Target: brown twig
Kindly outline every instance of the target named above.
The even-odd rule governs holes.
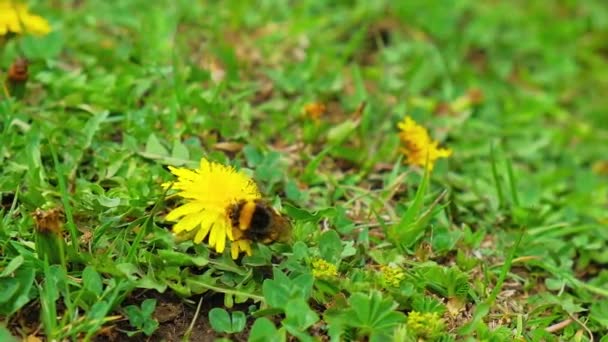
[[[550,333],[554,333],[558,331],[563,329],[575,321],[571,318],[570,318],[563,321],[552,325],[546,328],[545,331]]]

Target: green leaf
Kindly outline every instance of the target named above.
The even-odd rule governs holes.
[[[335,208],[331,207],[321,209],[314,212],[310,212],[304,209],[296,207],[288,203],[284,203],[283,207],[287,213],[292,219],[303,222],[318,222],[324,218],[331,218],[335,216],[336,210]]]
[[[303,182],[310,184],[320,182],[321,178],[317,175],[317,171],[321,162],[325,157],[331,150],[333,146],[329,146],[324,149],[311,160],[305,168],[301,178]]]
[[[342,242],[337,232],[333,230],[328,230],[321,235],[319,239],[319,248],[321,257],[331,263],[336,264],[340,261],[341,254],[343,249]]]
[[[263,160],[263,156],[261,152],[257,149],[250,145],[248,145],[243,148],[243,152],[247,161],[247,163],[251,168],[255,167],[260,164]]]
[[[296,298],[289,301],[285,306],[285,310],[286,318],[283,322],[284,324],[289,325],[293,327],[298,331],[302,331],[307,329],[314,324],[319,320],[319,316],[312,310],[310,308],[305,300],[301,298]]]
[[[247,322],[247,318],[244,312],[240,311],[236,311],[232,312],[232,332],[235,333],[242,332],[245,327]]]
[[[423,215],[422,217],[422,211],[430,177],[430,171],[427,170],[418,188],[414,199],[400,221],[389,229],[387,234],[390,240],[402,249],[408,248],[416,243],[426,228],[427,221]]]
[[[286,341],[286,337],[284,332],[277,330],[274,324],[268,319],[264,317],[261,317],[256,320],[252,326],[248,339],[248,342],[282,342]]]
[[[118,264],[116,264],[116,269],[119,271],[130,280],[135,281],[138,279],[139,268],[135,264],[126,262]]]
[[[290,296],[290,292],[288,287],[275,280],[267,279],[263,283],[263,294],[267,304],[272,307],[283,308],[284,304],[289,300]]]
[[[302,193],[297,184],[297,182],[292,179],[290,179],[286,182],[285,187],[285,193],[288,200],[292,201],[297,203],[301,201],[303,196]]]
[[[162,145],[156,136],[152,133],[148,137],[144,152],[149,155],[155,155],[159,157],[167,156],[170,154],[169,153],[166,148]]]
[[[264,155],[263,161],[256,167],[255,172],[255,179],[267,183],[267,186],[270,187],[274,184],[278,182],[283,178],[284,174],[281,158],[281,154],[274,152],[269,152]]]
[[[9,342],[18,342],[19,340],[10,333],[7,328],[1,325],[0,326],[0,341]]]
[[[88,266],[83,270],[82,277],[83,283],[83,287],[91,292],[97,296],[101,296],[103,289],[103,285],[101,276],[96,272],[94,267]]]
[[[209,259],[205,257],[198,255],[194,255],[180,252],[172,250],[163,249],[157,251],[158,255],[161,259],[164,265],[177,266],[192,266],[192,265],[201,267],[206,265],[209,263]]]
[[[151,316],[154,312],[156,305],[156,300],[154,299],[147,299],[143,301],[141,305],[142,311],[142,315],[147,316]]]
[[[566,282],[566,281],[562,279],[548,278],[546,279],[545,280],[545,284],[549,290],[556,291],[560,290],[561,289],[565,286]]]
[[[84,132],[86,139],[84,144],[81,148],[86,149],[90,147],[93,141],[94,135],[98,132],[100,128],[102,123],[106,120],[109,115],[109,111],[103,111],[99,113],[93,110],[89,110],[89,107],[84,109],[91,112],[94,116],[88,120],[84,127]]]
[[[186,285],[188,289],[194,293],[199,294],[208,291],[210,287],[214,287],[217,286],[217,279],[212,276],[212,272],[207,272],[203,274],[196,276],[191,276],[186,279]]]
[[[0,274],[0,278],[11,276],[23,263],[24,261],[24,257],[20,255],[18,255],[10,261],[6,267],[4,268]]]
[[[373,291],[369,294],[355,293],[349,299],[350,308],[344,313],[349,319],[346,323],[353,327],[376,333],[383,333],[406,321],[403,313],[396,311],[397,304],[390,299],[382,297],[381,293],[377,291]]]
[[[289,300],[293,298],[299,298],[306,300],[311,296],[314,279],[311,274],[302,274],[293,279],[291,279],[275,268],[273,279],[266,279],[263,284],[263,293],[267,304],[272,307],[284,309]]]
[[[590,310],[590,319],[594,320],[604,328],[608,330],[608,301],[597,301],[592,304]]]
[[[41,286],[40,295],[40,300],[41,312],[40,316],[45,332],[49,338],[53,338],[56,332],[58,316],[57,311],[57,301],[59,297],[59,288],[63,282],[62,280],[66,278],[65,270],[58,265],[49,266],[46,262],[43,266],[44,276],[44,280]]]
[[[89,319],[96,320],[100,320],[104,318],[111,310],[112,308],[111,303],[105,300],[101,300],[101,301],[95,303],[92,307],[87,313],[87,318]]]
[[[113,208],[119,206],[121,201],[120,198],[112,198],[102,195],[101,195],[97,197],[98,202],[103,206],[109,208]]]
[[[351,135],[355,131],[359,124],[361,120],[347,120],[333,127],[328,131],[327,135],[327,139],[329,143],[336,145],[340,144]]]
[[[490,311],[491,307],[486,303],[481,303],[476,306],[473,317],[471,320],[459,329],[459,334],[464,335],[470,335],[477,327],[481,323],[483,319]]]
[[[31,290],[34,285],[35,270],[30,267],[21,267],[14,272],[14,276],[10,278],[8,277],[0,278],[0,287],[3,291],[2,296],[4,300],[0,302],[0,314],[7,316],[14,313],[30,301],[33,294]]]
[[[232,331],[232,325],[229,313],[225,309],[221,308],[214,308],[209,311],[208,318],[209,316],[209,321],[213,329],[217,332],[224,333],[228,333]]]
[[[438,300],[433,297],[428,296],[424,295],[418,295],[413,298],[411,306],[413,311],[424,313],[428,312],[433,313],[431,312],[436,312],[442,315],[446,310],[445,305]]]
[[[155,310],[156,304],[156,299],[146,299],[142,304],[142,315],[146,318],[143,325],[142,329],[145,335],[151,336],[158,327],[159,323],[153,318],[153,314]]]
[[[177,156],[186,156],[186,151],[181,147],[174,147],[171,156],[166,148],[165,148],[154,134],[150,134],[147,141],[144,151],[138,153],[145,158],[156,160],[164,164],[176,166],[188,165],[189,166],[195,166],[197,164],[187,158],[182,158]]]
[[[420,274],[425,282],[427,287],[431,290],[438,293],[444,297],[457,297],[464,298],[467,296],[470,287],[469,282],[468,275],[460,270],[455,266],[448,268],[437,265],[433,265],[421,269]]]
[[[306,300],[311,296],[314,280],[313,276],[310,274],[302,274],[293,279],[292,284],[292,296]]]
[[[135,305],[131,305],[124,308],[124,311],[131,325],[137,329],[142,331],[146,336],[151,336],[158,327],[159,323],[152,316],[155,310],[156,304],[156,299],[145,299],[141,305],[141,309]],[[99,313],[104,315],[108,312],[104,313],[102,311],[107,309],[107,306],[99,308]]]
[[[50,60],[57,57],[61,52],[66,40],[62,30],[54,30],[48,34],[43,36],[23,35],[20,39],[20,45],[26,57],[31,60],[43,60],[47,59]]]
[[[153,289],[160,293],[164,292],[168,286],[166,281],[159,279],[155,278],[155,275],[153,271],[149,271],[149,273],[145,275],[133,284],[138,288],[143,289]]]
[[[503,193],[503,189],[501,179],[497,170],[498,169],[497,164],[498,163],[496,154],[497,154],[493,143],[491,143],[490,146],[491,167],[492,173],[494,179],[496,190],[497,195],[499,203],[499,209],[505,208],[505,199]]]
[[[0,279],[0,293],[2,293],[2,296],[0,296],[0,305],[9,302],[14,295],[16,294],[20,287],[18,281],[17,281],[13,279]]]
[[[175,140],[173,144],[172,152],[171,153],[171,157],[176,158],[174,159],[188,160],[190,159],[190,155],[189,151],[186,146],[179,141],[180,140]],[[175,165],[178,166],[180,165]]]
[[[293,244],[292,248],[293,258],[296,260],[301,260],[307,257],[308,257],[308,247],[305,243],[301,241],[298,241]]]

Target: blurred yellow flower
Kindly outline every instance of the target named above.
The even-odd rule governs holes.
[[[338,273],[336,266],[320,258],[316,258],[311,262],[313,268],[312,273],[315,278],[332,278],[336,277]]]
[[[397,125],[400,130],[399,136],[403,146],[402,151],[406,157],[406,163],[426,167],[430,172],[433,168],[436,160],[440,158],[448,158],[453,152],[449,149],[439,148],[437,141],[432,140],[426,128],[417,124],[411,117],[407,116]]]
[[[382,278],[383,283],[387,286],[394,287],[399,287],[401,282],[405,278],[405,274],[401,268],[394,266],[390,266],[384,265],[380,267]]]
[[[601,161],[597,161],[592,164],[592,170],[595,174],[600,175],[608,175],[608,160],[599,160]]]
[[[303,109],[304,113],[310,118],[316,121],[318,121],[323,114],[324,114],[326,110],[326,106],[323,103],[313,102],[305,105]]]
[[[51,31],[51,28],[47,20],[40,16],[30,13],[27,5],[25,4],[9,0],[0,0],[0,36],[3,36],[12,33],[16,34],[29,33],[36,35],[45,35]]]
[[[433,340],[445,331],[445,323],[441,317],[437,312],[430,313],[430,312],[421,313],[416,311],[411,311],[408,315],[406,324],[409,332],[420,338],[427,340]]]
[[[208,245],[219,253],[224,251],[227,239],[231,241],[231,255],[235,260],[242,251],[251,256],[251,241],[242,238],[242,232],[232,226],[229,211],[232,206],[243,200],[253,200],[261,198],[261,194],[253,180],[242,172],[236,170],[232,167],[209,161],[203,158],[200,162],[199,168],[195,170],[184,168],[169,167],[170,171],[177,177],[177,182],[163,184],[163,187],[179,190],[177,194],[188,202],[174,209],[167,214],[166,219],[170,221],[178,221],[173,226],[173,233],[178,234],[185,232],[195,232],[193,241],[200,244],[208,235]]]

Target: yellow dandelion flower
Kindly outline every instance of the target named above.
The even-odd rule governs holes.
[[[12,33],[16,34],[29,33],[36,35],[46,35],[52,30],[47,20],[40,16],[30,13],[27,5],[25,4],[9,0],[0,0],[0,36],[3,36]]]
[[[323,114],[324,114],[326,110],[326,106],[324,104],[316,102],[312,102],[305,105],[303,109],[304,113],[310,118],[316,121],[318,121]]]
[[[314,278],[335,278],[338,274],[336,266],[320,258],[314,258],[311,264],[313,269],[312,271]]]
[[[240,201],[260,199],[261,195],[254,181],[244,173],[236,170],[232,167],[209,161],[203,158],[200,162],[199,168],[195,170],[184,168],[169,167],[170,171],[178,178],[176,182],[162,184],[165,188],[170,187],[179,191],[177,195],[185,199],[186,203],[174,209],[167,214],[166,219],[170,221],[177,221],[173,226],[173,232],[177,234],[196,231],[192,240],[196,243],[200,243],[208,237],[207,244],[219,253],[224,251],[227,239],[231,241],[231,255],[235,260],[242,251],[251,256],[251,241],[244,239],[241,231],[233,228],[229,214],[230,208]]]
[[[432,140],[426,128],[417,124],[412,118],[408,116],[397,125],[400,130],[399,137],[403,144],[402,151],[406,157],[406,162],[411,165],[416,165],[426,167],[430,172],[433,168],[436,160],[440,158],[448,158],[453,152],[449,149],[439,148],[437,141]]]

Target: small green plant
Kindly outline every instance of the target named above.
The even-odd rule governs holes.
[[[216,332],[229,334],[241,332],[244,328],[246,323],[246,317],[244,313],[240,311],[235,311],[229,314],[224,308],[214,308],[209,311],[209,321],[212,327]]]
[[[277,313],[282,313],[286,316],[282,323],[286,330],[291,334],[305,341],[311,337],[305,331],[311,326],[319,320],[319,316],[309,307],[308,301],[312,293],[313,279],[311,274],[304,274],[291,279],[281,272],[275,270],[273,279],[268,279],[264,281],[263,289],[264,297],[270,308],[270,312]]]
[[[405,315],[398,311],[396,311],[397,305],[392,299],[383,297],[381,293],[377,291],[373,291],[369,294],[357,293],[353,294],[348,300],[349,307],[343,310],[327,312],[325,318],[329,324],[328,330],[332,338],[339,338],[346,335],[358,340],[364,338],[369,338],[370,341],[384,341],[390,338],[396,326],[405,322]],[[354,329],[354,333],[350,331],[350,329]]]
[[[159,325],[158,321],[152,317],[155,310],[156,304],[156,299],[147,299],[142,302],[141,307],[133,305],[126,306],[124,309],[125,314],[129,320],[129,324],[138,330],[136,331],[127,332],[130,337],[142,331],[147,336],[151,336],[158,327]]]
[[[426,268],[422,268],[421,272],[429,290],[436,292],[442,296],[448,298],[456,298],[465,299],[468,295],[470,289],[469,280],[467,274],[459,270],[457,267],[453,266],[449,268],[445,268],[437,265],[438,266],[431,266]]]

